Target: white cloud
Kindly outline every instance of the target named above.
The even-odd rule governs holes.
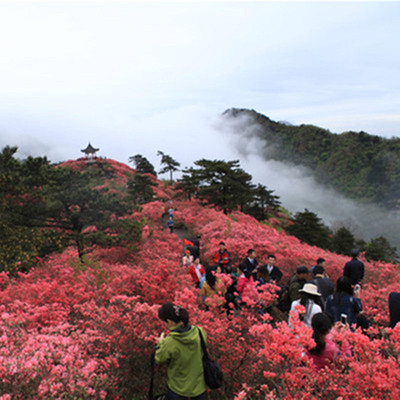
[[[20,146],[19,155],[47,155],[53,162],[78,157],[88,141],[101,149],[99,154],[125,162],[134,154],[143,154],[158,168],[157,150],[165,151],[186,166],[201,158],[234,160],[241,157],[242,166],[253,175],[255,182],[260,182],[275,190],[292,212],[308,207],[330,221],[351,215],[364,220],[378,232],[387,231],[393,218],[354,203],[316,184],[306,171],[275,162],[261,160],[256,142],[243,138],[238,143],[217,121],[219,114],[231,106],[254,109],[276,120],[319,125],[332,131],[361,130],[384,136],[400,136],[399,121],[400,92],[398,39],[400,34],[400,3],[332,2],[87,2],[42,2],[22,3],[0,2],[0,147],[10,144]],[[380,219],[368,222],[368,215],[379,215]],[[238,147],[252,155],[246,158]]]

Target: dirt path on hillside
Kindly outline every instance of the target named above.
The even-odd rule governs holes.
[[[183,228],[174,228],[173,234],[177,236],[181,240],[182,244],[182,248],[184,248],[183,240],[185,239],[190,241],[193,242],[195,238],[196,237],[187,230],[189,229]],[[165,229],[169,230],[168,226],[167,225],[168,217],[168,213],[165,213],[162,217],[162,225],[163,229]]]

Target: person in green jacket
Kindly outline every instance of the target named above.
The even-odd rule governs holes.
[[[189,315],[186,309],[172,303],[165,303],[159,310],[158,315],[170,332],[166,338],[163,332],[158,339],[158,343],[155,355],[155,362],[160,364],[165,363],[168,365],[167,371],[168,379],[168,395],[169,400],[204,400],[206,397],[206,387],[202,360],[203,354],[199,332],[200,329],[205,342],[206,342],[206,334],[202,328],[193,326],[189,324]]]

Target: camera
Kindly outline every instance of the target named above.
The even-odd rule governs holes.
[[[348,316],[346,314],[342,313],[341,316],[341,323],[345,325],[347,324],[347,322]]]

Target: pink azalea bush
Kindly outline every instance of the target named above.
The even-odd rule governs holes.
[[[157,317],[158,305],[171,300],[189,310],[191,323],[201,325],[207,331],[210,354],[219,361],[225,374],[224,388],[209,393],[209,399],[369,399],[398,398],[400,394],[400,369],[398,356],[400,349],[400,325],[394,329],[386,328],[388,320],[387,298],[390,291],[400,291],[399,272],[396,266],[383,263],[366,263],[366,273],[362,296],[365,313],[375,324],[367,336],[359,332],[344,331],[334,335],[339,347],[347,340],[352,346],[352,356],[343,359],[332,367],[316,372],[307,355],[307,349],[313,346],[312,331],[294,317],[291,329],[286,322],[273,322],[268,314],[259,313],[261,308],[273,304],[277,298],[275,285],[265,285],[262,290],[250,289],[244,294],[245,305],[240,312],[228,313],[220,305],[223,299],[217,296],[207,300],[207,308],[187,272],[181,265],[183,247],[180,239],[161,226],[162,217],[170,206],[174,191],[160,184],[156,190],[161,196],[134,213],[132,218],[144,220],[146,225],[138,251],[134,253],[120,247],[105,249],[93,247],[84,263],[80,263],[75,251],[71,249],[42,261],[41,265],[13,280],[5,273],[0,274],[0,399],[145,399],[150,375],[150,356],[155,347],[155,340],[164,329]],[[248,248],[255,248],[260,261],[265,262],[268,254],[274,253],[284,274],[283,281],[287,281],[299,264],[314,265],[316,259],[321,256],[327,260],[327,271],[333,280],[340,276],[347,258],[304,244],[272,226],[260,223],[250,216],[237,212],[228,216],[210,207],[205,207],[194,201],[185,201],[174,198],[175,221],[187,227],[192,233],[201,234],[202,259],[210,264],[219,241],[224,240],[236,264],[244,258]],[[165,370],[157,367],[157,391],[165,390]],[[222,274],[222,279],[227,286],[231,279]],[[128,171],[121,167],[121,180]]]

